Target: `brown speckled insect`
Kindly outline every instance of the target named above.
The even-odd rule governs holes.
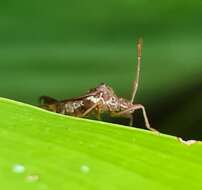
[[[70,99],[67,99],[59,101],[53,98],[46,96],[40,96],[40,107],[55,112],[63,114],[68,115],[79,117],[83,117],[87,116],[91,114],[95,114],[98,120],[100,118],[100,114],[104,112],[108,112],[112,116],[122,116],[126,117],[130,119],[130,125],[134,124],[133,123],[133,115],[132,115],[135,110],[141,109],[143,113],[146,128],[153,131],[157,131],[155,129],[151,128],[148,119],[144,106],[140,104],[134,104],[133,102],[138,88],[140,68],[142,53],[142,45],[141,40],[138,40],[137,45],[137,66],[136,77],[133,83],[133,87],[131,99],[130,101],[126,99],[117,96],[111,87],[103,83],[92,89],[82,96]]]

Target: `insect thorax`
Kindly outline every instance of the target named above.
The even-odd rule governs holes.
[[[118,97],[115,93],[111,87],[105,84],[101,84],[95,89],[97,92],[96,96],[94,96],[88,97],[88,99],[95,103],[99,102],[100,113],[101,112],[107,112],[105,111],[112,112],[119,112],[127,109],[132,106],[134,105],[129,101],[125,99],[121,98]]]
[[[83,114],[87,112],[86,111],[90,110],[88,116],[90,113],[101,112],[99,113],[106,112],[119,112],[127,109],[132,105],[128,100],[121,98],[118,97],[114,92],[111,87],[108,86],[104,84],[102,84],[91,90],[86,94],[83,96],[77,98],[65,100],[63,101],[57,101],[56,103],[43,105],[42,107],[51,111],[67,115],[77,116],[79,117],[83,117]],[[90,109],[93,108],[92,110]]]

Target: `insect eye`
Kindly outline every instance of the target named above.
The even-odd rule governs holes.
[[[114,102],[116,100],[115,97],[112,97],[111,101],[112,100]]]

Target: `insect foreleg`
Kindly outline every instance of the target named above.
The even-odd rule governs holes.
[[[140,109],[142,110],[145,123],[146,128],[152,131],[157,132],[158,132],[158,131],[150,126],[146,112],[144,106],[140,104],[135,104],[135,105],[125,110],[120,112],[117,112],[113,115],[119,116],[123,115],[132,114],[129,112],[133,111],[134,112],[136,110]]]

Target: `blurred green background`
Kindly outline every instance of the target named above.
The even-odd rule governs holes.
[[[141,70],[141,79],[136,101],[145,105],[152,127],[156,128],[165,133],[181,136],[188,139],[202,139],[202,116],[201,112],[202,104],[202,23],[202,2],[198,0],[188,1],[177,0],[163,1],[158,0],[150,1],[141,0],[136,1],[128,0],[95,1],[91,0],[81,1],[77,0],[73,1],[60,0],[56,1],[39,0],[23,1],[8,0],[0,2],[0,96],[36,105],[40,95],[47,95],[62,99],[78,96],[102,82],[106,83],[113,87],[117,94],[127,98],[131,97],[132,80],[134,79],[136,58],[136,41],[139,36],[144,38],[143,59]],[[143,120],[141,113],[134,114],[136,120],[135,127],[144,127]],[[112,122],[127,124],[127,120],[116,119]]]

